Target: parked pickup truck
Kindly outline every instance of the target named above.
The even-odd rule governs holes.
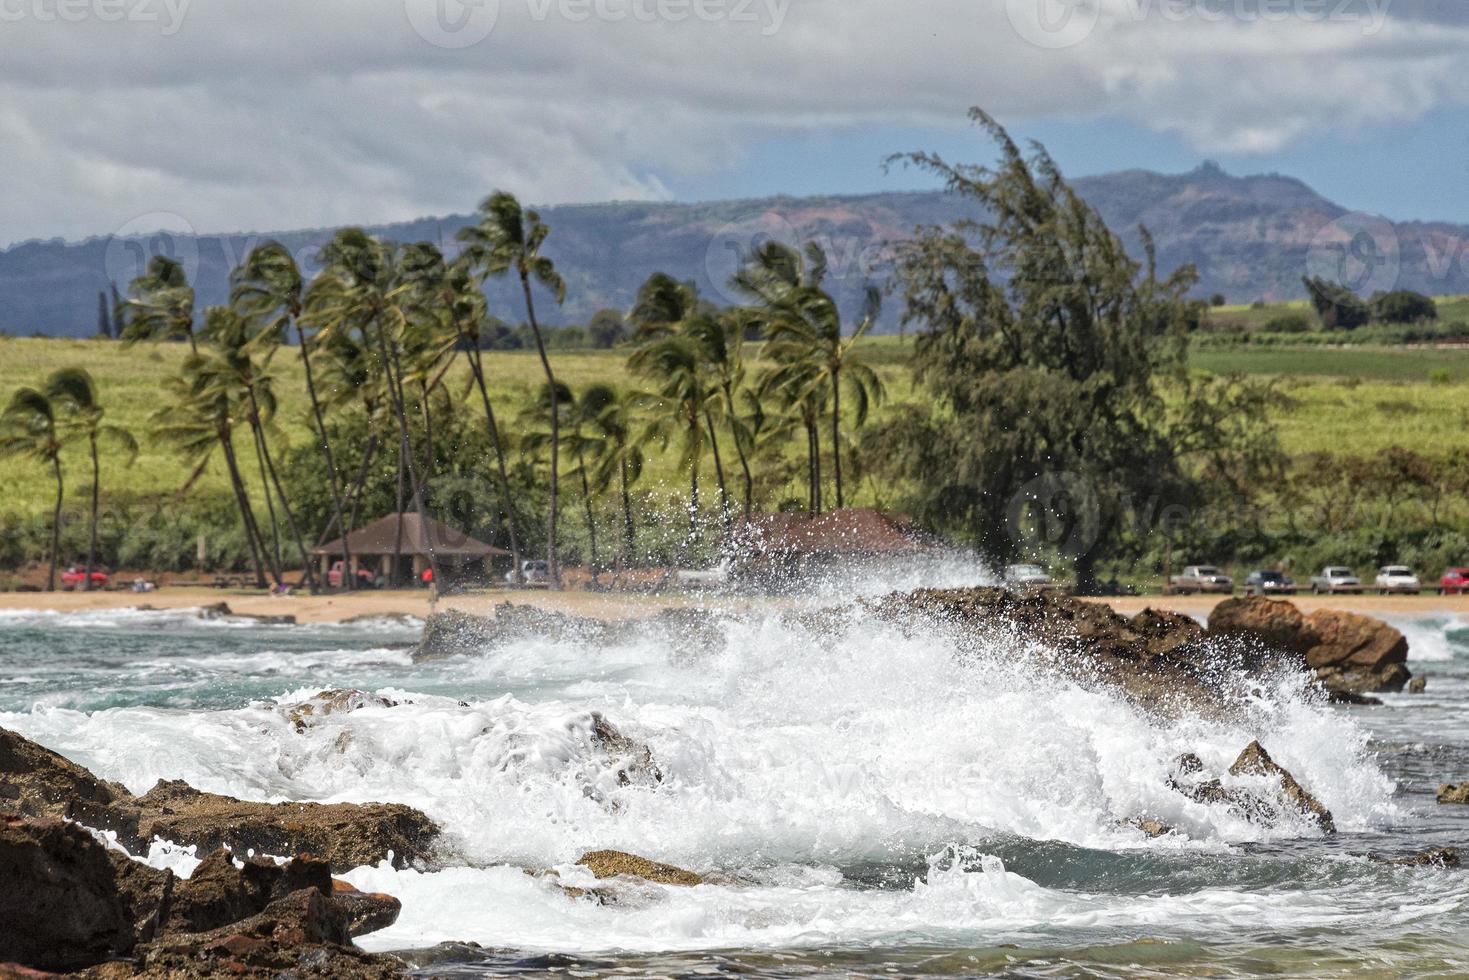
[[[1330,594],[1347,593],[1358,594],[1363,591],[1363,585],[1352,569],[1342,566],[1326,566],[1318,576],[1311,578],[1311,590],[1313,594]]]
[[[1208,565],[1186,566],[1181,574],[1171,577],[1168,584],[1170,593],[1185,595],[1197,593],[1212,593],[1233,594],[1234,586],[1232,579],[1215,566]]]

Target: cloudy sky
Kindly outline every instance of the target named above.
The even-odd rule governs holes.
[[[1234,173],[1278,171],[1297,175],[1348,207],[1404,218],[1469,219],[1469,8],[1463,0],[312,0],[0,0],[0,243],[184,224],[199,231],[262,230],[399,219],[467,210],[491,188],[503,187],[539,204],[638,198],[692,200],[774,193],[849,192],[917,186],[915,174],[884,174],[879,161],[890,151],[923,148],[974,161],[988,152],[963,119],[966,106],[982,104],[1022,135],[1042,139],[1075,176],[1135,166],[1180,171],[1213,157]]]

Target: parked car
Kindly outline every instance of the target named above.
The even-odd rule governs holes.
[[[1363,585],[1352,569],[1342,566],[1326,566],[1318,576],[1311,578],[1311,589],[1313,594],[1359,593],[1363,592]]]
[[[1232,579],[1216,566],[1208,565],[1186,566],[1181,573],[1169,579],[1169,590],[1177,594],[1210,593],[1233,594],[1234,588]]]
[[[75,566],[71,566],[63,572],[60,577],[63,590],[70,591],[84,587],[88,579],[85,569]],[[93,568],[90,576],[91,588],[96,589],[105,588],[109,581],[109,576],[106,571],[98,568]]]
[[[1441,578],[1438,591],[1440,595],[1458,595],[1469,594],[1469,567],[1457,567],[1446,570]]]
[[[1017,564],[1008,566],[1004,571],[1003,580],[1007,586],[1020,589],[1047,589],[1054,588],[1056,584],[1052,577],[1041,566],[1033,564]]]
[[[677,571],[675,577],[677,583],[681,588],[696,589],[713,589],[722,587],[728,584],[730,579],[732,563],[727,559],[709,569],[685,569]]]
[[[337,560],[330,567],[327,574],[327,585],[332,588],[341,588],[343,584],[343,576],[345,568],[345,561]],[[370,588],[374,586],[375,580],[373,572],[360,566],[356,571],[357,588]]]
[[[1379,568],[1374,584],[1379,593],[1384,595],[1392,593],[1410,594],[1417,595],[1422,587],[1419,578],[1409,567],[1401,565],[1390,565]]]
[[[521,566],[521,578],[524,584],[531,585],[542,585],[549,584],[551,576],[549,562],[544,560],[523,560]],[[505,574],[505,581],[510,584],[516,584],[516,575],[513,570]]]
[[[1270,570],[1257,570],[1250,573],[1244,581],[1244,595],[1264,596],[1271,595],[1295,595],[1297,591],[1297,584],[1282,572]]]

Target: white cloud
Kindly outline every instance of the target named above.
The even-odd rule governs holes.
[[[1469,103],[1469,31],[1460,18],[1310,21],[1304,15],[1263,21],[1249,5],[1227,18],[1169,15],[1168,0],[1102,0],[1095,28],[1063,47],[1028,44],[1011,20],[1017,5],[1075,0],[788,0],[670,0],[469,0],[486,6],[461,8],[458,0],[406,0],[472,18],[495,14],[490,34],[459,50],[425,41],[399,2],[192,0],[60,0],[81,20],[43,19],[59,0],[0,0],[0,143],[6,150],[7,179],[0,187],[0,240],[104,233],[143,213],[173,210],[199,230],[262,229],[403,218],[466,209],[492,187],[505,187],[537,202],[666,197],[668,182],[732,168],[751,147],[770,137],[863,125],[958,126],[968,105],[980,104],[1009,120],[1106,113],[1184,136],[1199,152],[1268,153],[1319,133],[1416,118],[1439,106]],[[639,19],[648,10],[686,14],[682,21]],[[183,17],[170,35],[171,10]]]

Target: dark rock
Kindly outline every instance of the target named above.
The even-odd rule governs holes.
[[[332,896],[347,912],[349,934],[354,937],[364,935],[388,927],[396,921],[401,911],[401,902],[395,897],[382,893],[364,893],[344,880],[332,879]]]
[[[1373,855],[1369,859],[1376,863],[1391,865],[1414,867],[1427,867],[1451,869],[1461,867],[1461,857],[1459,849],[1454,847],[1444,847],[1429,849],[1407,857],[1391,858]]]
[[[1379,698],[1354,692],[1349,690],[1328,690],[1326,694],[1328,703],[1358,706],[1381,706],[1384,702]]]
[[[584,854],[576,863],[587,868],[599,879],[621,876],[629,876],[661,884],[684,886],[700,885],[702,879],[699,875],[670,865],[652,861],[635,855],[613,850],[599,850]]]
[[[1169,611],[1147,608],[1132,618],[1130,622],[1131,629],[1146,641],[1150,655],[1157,656],[1172,654],[1201,641],[1204,637],[1204,628],[1190,616]]]
[[[619,783],[623,785],[635,784],[652,785],[662,782],[663,775],[656,763],[649,747],[624,735],[598,712],[592,712],[592,741],[608,755],[619,768],[617,774]]]
[[[139,944],[149,942],[161,933],[172,905],[173,893],[179,881],[171,871],[152,868],[118,851],[109,849],[106,853],[113,866],[115,888],[126,910],[133,929],[135,941]]]
[[[1326,833],[1335,833],[1334,820],[1329,810],[1299,784],[1287,770],[1275,763],[1263,746],[1257,741],[1253,741],[1243,751],[1229,770],[1232,775],[1258,775],[1270,777],[1276,780],[1284,797],[1298,810],[1314,818]]]
[[[293,705],[286,706],[283,710],[298,732],[303,732],[324,717],[335,714],[344,714],[367,707],[396,707],[400,703],[383,696],[358,690],[337,689],[319,692],[306,700]]]
[[[12,962],[47,970],[74,970],[130,953],[135,946],[134,924],[115,885],[115,869],[103,845],[79,826],[50,818],[31,819],[14,814],[0,815],[0,962]]]
[[[391,857],[396,868],[426,861],[440,829],[422,812],[401,804],[256,803],[198,791],[180,781],[161,781],[119,812],[131,841],[148,842],[156,836],[206,851],[227,848],[241,852],[281,855],[305,852],[322,856],[336,872],[377,863]]]
[[[1469,781],[1455,785],[1451,784],[1443,784],[1438,787],[1436,797],[1438,804],[1469,805]]]
[[[131,796],[124,787],[98,779],[86,769],[11,731],[0,729],[0,808],[35,817],[69,818],[91,823],[88,818]]]

